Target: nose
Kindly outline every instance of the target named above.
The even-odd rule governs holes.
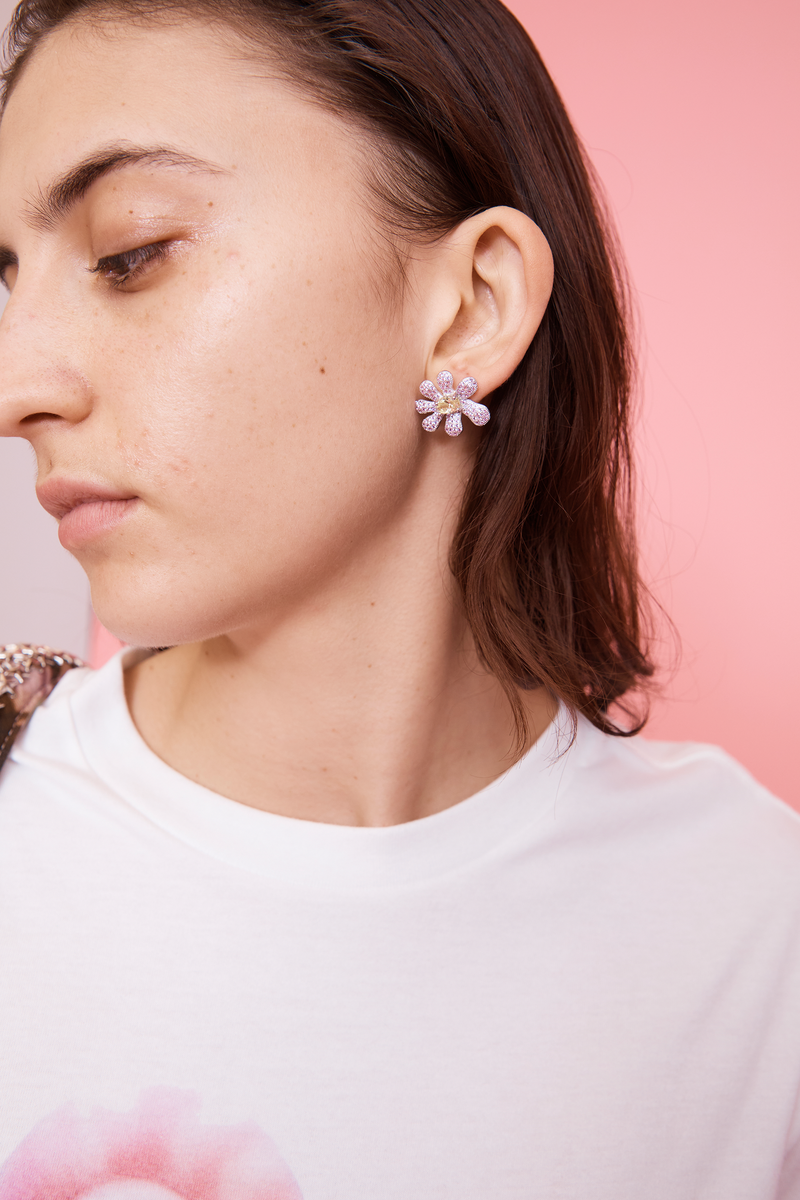
[[[81,340],[68,312],[40,290],[24,289],[19,279],[0,317],[0,436],[23,437],[33,442],[36,430],[55,421],[73,424],[83,420],[91,410],[91,387],[79,361]]]

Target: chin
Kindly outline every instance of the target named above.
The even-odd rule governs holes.
[[[291,556],[261,553],[248,564],[235,554],[226,560],[212,549],[160,558],[154,553],[151,558],[117,555],[86,564],[94,612],[105,629],[129,646],[164,647],[198,643],[249,630],[263,636],[288,614],[306,605],[326,581],[328,564],[318,562],[324,556],[303,548],[302,554]]]
[[[131,646],[160,648],[193,643],[224,635],[232,627],[226,616],[215,613],[210,605],[193,606],[187,603],[188,596],[178,588],[160,596],[149,588],[143,593],[134,588],[109,590],[93,585],[91,590],[93,611],[103,627],[121,641]]]

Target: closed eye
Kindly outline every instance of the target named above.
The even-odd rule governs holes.
[[[147,245],[132,250],[101,258],[95,267],[91,269],[92,273],[103,276],[114,288],[122,289],[145,271],[151,264],[162,261],[169,255],[169,243],[161,242]]]

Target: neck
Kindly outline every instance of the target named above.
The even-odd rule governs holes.
[[[127,671],[126,684],[131,713],[145,741],[169,765],[210,789],[248,805],[291,817],[345,825],[385,826],[413,820],[447,808],[486,786],[512,764],[513,724],[510,705],[497,681],[481,666],[450,574],[439,548],[450,540],[436,535],[426,547],[415,515],[387,541],[384,537],[305,603],[282,615],[203,642],[177,647],[148,659]],[[554,716],[557,704],[542,690],[524,694],[534,741]]]

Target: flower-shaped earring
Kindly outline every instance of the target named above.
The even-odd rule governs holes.
[[[419,413],[429,414],[422,423],[422,427],[429,432],[435,431],[443,418],[445,418],[445,430],[448,435],[455,437],[462,432],[461,413],[465,415],[477,426],[485,425],[491,416],[487,407],[470,399],[478,387],[477,381],[471,376],[464,378],[455,389],[453,375],[448,371],[441,371],[437,377],[437,386],[427,379],[419,385],[419,390],[426,399],[417,399],[416,408]]]

